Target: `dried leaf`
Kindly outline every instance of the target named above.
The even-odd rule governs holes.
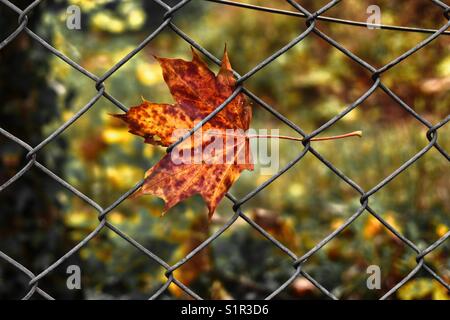
[[[254,170],[250,158],[250,144],[245,132],[249,127],[251,119],[251,106],[243,94],[239,94],[220,112],[204,125],[200,134],[196,134],[179,145],[161,159],[156,165],[146,172],[145,182],[135,195],[151,194],[162,198],[165,202],[164,213],[179,202],[196,194],[200,194],[207,204],[211,218],[218,204],[243,170]],[[236,88],[236,84],[226,50],[217,77],[201,59],[196,52],[192,49],[193,58],[191,62],[179,59],[156,58],[161,66],[164,78],[176,103],[172,104],[161,104],[144,101],[141,105],[133,107],[125,114],[115,116],[127,122],[130,132],[144,138],[146,143],[157,145],[168,146],[178,140],[184,129],[188,130],[212,112],[232,94]],[[202,152],[201,160],[195,157],[197,150],[207,150],[213,143],[215,147],[210,154]],[[236,134],[230,139],[228,129],[233,129]],[[186,154],[194,161],[184,161]]]

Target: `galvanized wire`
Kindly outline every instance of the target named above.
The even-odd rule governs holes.
[[[139,52],[161,32],[168,28],[202,53],[214,63],[220,65],[220,60],[209,52],[175,25],[172,20],[190,0],[184,0],[172,7],[160,0],[152,0],[165,10],[164,21],[135,48],[102,76],[96,76],[63,54],[27,27],[29,13],[44,0],[36,0],[23,10],[7,0],[0,0],[1,3],[18,14],[18,26],[0,45],[0,51],[23,32],[27,34],[51,53],[85,76],[91,79],[97,92],[91,100],[72,117],[37,145],[33,147],[21,140],[12,133],[0,128],[0,134],[26,150],[28,162],[22,169],[0,187],[0,192],[9,187],[33,167],[43,172],[70,192],[98,211],[99,224],[94,230],[67,253],[38,274],[34,273],[0,250],[0,258],[13,266],[29,278],[29,290],[23,299],[30,299],[35,293],[47,299],[54,299],[39,287],[39,281],[83,247],[103,229],[107,228],[132,245],[143,254],[166,270],[167,281],[151,295],[149,299],[155,299],[165,292],[170,285],[174,284],[194,299],[202,299],[197,293],[175,278],[174,272],[219,237],[239,219],[246,222],[292,260],[293,271],[291,277],[265,298],[270,300],[285,289],[298,277],[304,277],[330,299],[338,298],[303,269],[309,258],[365,213],[372,215],[397,238],[408,247],[415,251],[417,264],[415,268],[380,299],[387,299],[423,269],[450,292],[450,285],[435,271],[427,264],[426,257],[450,238],[450,231],[423,250],[406,237],[391,224],[381,217],[369,204],[370,198],[427,153],[430,149],[435,148],[449,162],[449,154],[438,144],[438,131],[450,121],[450,114],[434,125],[420,115],[382,82],[381,75],[420,50],[438,37],[448,35],[450,6],[438,0],[429,0],[431,5],[439,7],[448,21],[439,30],[383,25],[379,28],[407,32],[419,32],[431,35],[400,56],[378,69],[363,60],[318,29],[316,22],[320,20],[331,23],[340,23],[361,27],[369,24],[356,21],[345,20],[324,16],[327,11],[342,1],[333,0],[315,12],[310,12],[294,0],[285,0],[293,7],[292,11],[256,6],[225,0],[206,0],[224,5],[240,7],[244,9],[265,11],[275,14],[285,14],[304,19],[307,28],[285,46],[268,57],[242,76],[235,72],[238,85],[233,94],[186,134],[182,139],[167,148],[167,153],[179,143],[186,139],[224,108],[239,93],[245,94],[260,107],[270,113],[304,138],[302,142],[303,147],[292,161],[265,182],[242,198],[238,199],[228,192],[227,197],[233,204],[234,215],[217,231],[174,265],[170,265],[151,251],[108,221],[108,213],[112,211],[143,184],[143,180],[136,183],[134,187],[114,201],[110,206],[104,208],[36,160],[39,151],[77,121],[86,112],[103,96],[124,112],[128,108],[107,92],[104,82]],[[307,133],[294,123],[245,87],[245,81],[293,47],[299,44],[313,32],[369,72],[373,80],[373,85],[363,94],[341,112],[311,133]],[[335,230],[319,242],[311,249],[300,256],[290,250],[245,214],[241,209],[243,205],[299,162],[308,152],[314,156],[343,181],[360,194],[360,207]],[[347,114],[359,106],[377,90],[381,90],[427,129],[426,137],[430,143],[370,190],[365,190],[347,176],[312,147],[310,143],[311,139],[334,125]]]

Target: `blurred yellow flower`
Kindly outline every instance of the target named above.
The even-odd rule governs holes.
[[[303,86],[323,85],[326,84],[332,80],[333,76],[328,70],[320,69],[319,69],[306,74],[304,74],[296,79],[299,84]]]
[[[344,219],[340,218],[336,218],[331,221],[331,229],[334,230],[338,229],[344,222]]]
[[[389,224],[396,230],[401,233],[403,228],[399,225],[395,217],[395,212],[391,211],[389,211],[386,216],[385,221]],[[390,232],[389,233],[390,235],[394,235]]]
[[[120,33],[124,31],[125,27],[124,22],[106,13],[102,12],[97,12],[99,13],[94,14],[91,21],[93,25],[93,27],[97,29],[114,33]]]
[[[449,228],[444,224],[439,224],[436,228],[436,233],[440,238],[444,236],[449,230]]]
[[[375,218],[373,216],[369,216],[365,224],[363,231],[363,237],[366,239],[370,239],[374,237],[375,235],[379,234],[383,227],[381,223]]]
[[[359,110],[362,110],[357,108],[353,110],[344,117],[341,119],[345,122],[350,122],[358,120],[360,117],[361,111]]]
[[[375,235],[380,234],[383,230],[387,232],[389,236],[394,237],[394,235],[380,222],[375,218],[373,216],[369,216],[364,226],[363,233],[363,237],[366,239],[370,239],[374,237]],[[391,211],[388,211],[384,220],[389,224],[396,230],[400,232],[402,232],[402,228],[397,222],[394,215],[395,213]]]
[[[124,143],[128,142],[130,141],[132,137],[131,135],[126,128],[106,128],[102,133],[102,135],[103,141],[109,144]]]
[[[85,211],[80,210],[76,210],[76,211],[69,212],[69,213],[65,215],[65,221],[68,226],[78,226],[85,223],[89,220],[89,213]]]
[[[151,63],[139,62],[136,68],[136,76],[139,82],[143,84],[148,86],[153,85],[157,83],[162,82],[161,70],[158,64],[156,63]]]
[[[289,190],[288,191],[290,196],[294,197],[298,197],[303,195],[304,193],[304,187],[302,184],[298,183],[293,183],[289,188]]]
[[[439,63],[438,67],[438,71],[441,76],[450,76],[450,57],[447,57],[443,59],[441,63]]]
[[[112,52],[111,59],[113,62],[117,62],[122,59],[134,49],[134,47],[128,45],[123,47],[120,50]],[[131,64],[126,64],[120,69],[130,68],[131,66]]]
[[[107,215],[108,220],[113,224],[117,225],[122,224],[125,220],[125,218],[123,214],[119,212],[115,211],[116,212],[112,212]]]
[[[154,147],[152,146],[146,145],[144,146],[143,155],[147,158],[151,158],[154,154]]]
[[[130,28],[135,30],[141,28],[145,21],[145,14],[142,10],[138,9],[132,9],[134,10],[130,10],[129,15],[128,13],[127,21]]]
[[[140,169],[135,168],[128,165],[121,165],[113,167],[108,167],[106,170],[106,175],[108,180],[114,187],[123,188],[127,188],[131,186],[142,178],[142,173]]]

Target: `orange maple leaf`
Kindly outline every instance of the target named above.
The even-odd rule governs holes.
[[[250,159],[250,149],[249,138],[244,132],[249,129],[252,113],[250,104],[244,95],[240,93],[222,110],[203,125],[199,140],[197,133],[178,145],[145,174],[145,182],[134,195],[152,194],[161,198],[165,201],[164,213],[179,202],[196,194],[200,194],[206,203],[209,210],[209,218],[211,218],[218,204],[243,170],[253,170],[253,164]],[[127,113],[115,116],[125,121],[129,127],[129,132],[144,137],[146,143],[157,145],[168,146],[180,139],[182,129],[188,130],[192,128],[225,101],[236,90],[236,84],[226,50],[223,57],[220,70],[216,76],[192,48],[193,60],[189,61],[156,57],[162,68],[163,76],[176,102],[175,104],[162,104],[145,101],[141,104],[131,108]],[[213,143],[214,147],[210,153],[202,153],[201,160],[195,156],[198,149],[207,150]],[[194,161],[185,161],[186,154]],[[230,128],[233,132],[230,144]]]

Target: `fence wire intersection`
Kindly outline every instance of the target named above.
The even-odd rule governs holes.
[[[243,93],[259,107],[267,111],[294,130],[304,139],[298,155],[276,174],[239,200],[229,193],[225,196],[233,203],[234,215],[217,231],[187,255],[172,266],[108,221],[108,213],[112,211],[143,184],[144,180],[139,181],[134,187],[114,201],[110,206],[104,208],[37,161],[37,155],[40,150],[55,139],[94,106],[100,98],[104,97],[124,112],[128,110],[123,104],[106,91],[105,81],[137,54],[160,33],[167,28],[198,50],[214,63],[220,66],[220,60],[209,52],[175,25],[172,18],[187,4],[194,0],[182,0],[172,7],[161,0],[152,0],[166,11],[162,23],[137,46],[102,76],[96,76],[63,54],[27,27],[29,13],[45,0],[35,0],[29,6],[22,10],[8,0],[0,0],[1,3],[18,14],[18,26],[7,38],[0,43],[0,51],[19,35],[24,32],[50,52],[79,72],[93,81],[97,94],[72,117],[37,145],[33,147],[21,140],[12,133],[0,128],[0,134],[23,148],[27,151],[27,164],[0,187],[1,192],[18,180],[34,166],[76,196],[98,211],[99,224],[94,230],[67,253],[38,274],[32,272],[15,259],[0,250],[0,258],[13,266],[30,279],[29,288],[23,299],[28,299],[37,294],[50,301],[53,297],[40,288],[38,282],[84,246],[104,228],[109,229],[136,248],[143,254],[166,270],[167,281],[151,295],[149,299],[156,299],[172,284],[176,285],[188,295],[195,299],[202,299],[198,294],[174,277],[174,272],[202,250],[208,246],[239,219],[246,222],[292,260],[293,271],[291,277],[265,298],[272,299],[291,284],[297,277],[304,277],[330,299],[338,298],[303,269],[309,258],[337,236],[366,211],[398,238],[402,243],[416,252],[417,265],[398,283],[387,292],[381,299],[389,298],[421,270],[425,270],[450,292],[450,285],[426,263],[426,257],[438,247],[444,244],[450,236],[450,231],[423,250],[403,235],[376,212],[369,204],[370,197],[376,193],[426,154],[433,147],[449,162],[449,154],[438,144],[438,130],[450,122],[450,114],[434,125],[420,115],[382,82],[381,75],[426,46],[441,35],[449,35],[448,29],[450,25],[450,6],[439,0],[427,0],[441,9],[448,22],[437,30],[403,27],[381,26],[385,29],[419,32],[430,34],[427,38],[406,52],[382,67],[377,69],[345,48],[336,41],[318,29],[316,22],[322,20],[332,23],[345,23],[350,25],[361,26],[367,24],[354,21],[346,21],[323,16],[329,10],[339,4],[342,0],[333,0],[315,12],[310,12],[293,0],[286,0],[294,11],[285,11],[224,0],[202,0],[224,5],[237,6],[250,10],[260,10],[277,14],[289,14],[305,20],[306,29],[280,49],[259,63],[243,75],[234,72],[238,85],[234,93],[177,142],[167,148],[167,152],[186,139],[223,109],[238,93]],[[245,87],[245,81],[313,33],[318,36],[369,72],[374,84],[363,94],[341,112],[309,134]],[[360,194],[360,207],[339,227],[301,256],[297,255],[270,234],[245,214],[240,207],[299,162],[308,152],[315,157],[342,180]],[[310,143],[311,139],[328,129],[372,95],[379,88],[421,124],[427,128],[426,136],[429,142],[426,146],[370,190],[365,191],[313,148]]]

